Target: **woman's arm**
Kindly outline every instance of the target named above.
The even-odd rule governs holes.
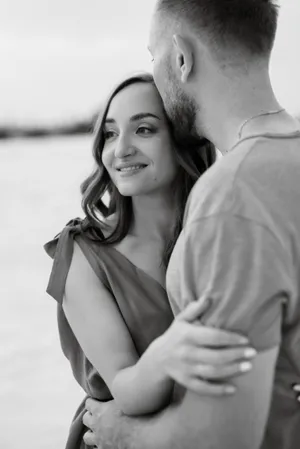
[[[72,261],[67,278],[63,306],[66,317],[76,337],[86,356],[97,370],[107,385],[120,409],[126,414],[141,414],[153,412],[158,410],[167,404],[172,392],[173,382],[160,368],[155,359],[155,352],[149,347],[148,356],[144,358],[138,363],[138,356],[126,325],[114,300],[109,292],[94,272],[77,244],[75,242]]]
[[[67,279],[63,307],[68,321],[85,354],[107,384],[119,408],[127,415],[139,415],[158,411],[170,401],[174,379],[186,388],[199,394],[218,395],[232,394],[234,390],[228,383],[228,378],[238,375],[251,369],[250,359],[256,354],[251,348],[245,348],[246,339],[237,334],[212,328],[207,328],[196,324],[204,309],[200,302],[193,302],[175,319],[167,331],[160,337],[153,341],[139,360],[133,342],[116,303],[109,292],[96,275],[78,246],[75,243],[72,262]]]

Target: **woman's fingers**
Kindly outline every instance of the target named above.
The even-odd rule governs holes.
[[[214,349],[195,347],[190,349],[190,353],[188,358],[192,364],[198,364],[196,363],[218,366],[225,365],[238,362],[236,361],[250,360],[255,357],[257,353],[254,348],[250,347],[240,348],[242,347],[232,348]]]
[[[177,315],[176,319],[180,321],[192,322],[200,319],[209,308],[211,301],[208,297],[204,300],[193,301],[188,304],[188,306],[178,315]]]
[[[198,378],[192,378],[183,386],[188,389],[198,394],[212,396],[226,396],[231,395],[235,393],[236,389],[233,385],[227,384],[208,383]]]
[[[205,380],[219,380],[224,379],[245,373],[252,369],[252,363],[249,361],[241,361],[243,362],[227,365],[216,366],[212,365],[203,365],[201,364],[195,365],[192,371],[194,376],[197,376]]]
[[[299,401],[300,403],[300,384],[295,384],[293,387],[294,392],[295,390],[297,401]]]
[[[248,338],[245,337],[236,333],[231,332],[211,327],[200,326],[196,326],[192,324],[186,325],[190,326],[186,329],[186,339],[201,347],[205,346],[208,347],[217,347],[219,348],[229,346],[235,346],[248,344],[249,342]]]

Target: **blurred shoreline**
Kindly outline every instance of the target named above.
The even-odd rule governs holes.
[[[0,126],[0,140],[15,138],[36,138],[56,136],[66,136],[88,134],[92,132],[97,117],[96,115],[89,119],[82,120],[71,123],[58,125],[48,126],[38,126],[6,125]]]

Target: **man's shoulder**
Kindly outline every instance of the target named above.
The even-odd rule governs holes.
[[[270,197],[283,195],[278,184],[278,179],[283,180],[281,186],[296,182],[299,176],[300,164],[300,138],[291,139],[282,137],[266,136],[259,136],[252,139],[247,139],[231,152],[221,158],[197,181],[190,195],[186,210],[185,222],[231,211],[242,214],[258,217],[261,209],[268,205]]]
[[[239,154],[233,157],[229,154],[219,159],[211,168],[204,173],[196,183],[189,197],[186,209],[186,219],[190,220],[202,218],[229,211],[232,206],[235,190],[234,188],[236,180],[238,176],[240,165],[243,159],[243,155]]]

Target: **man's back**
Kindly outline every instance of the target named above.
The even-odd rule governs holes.
[[[200,293],[210,295],[215,303],[205,319],[207,324],[231,329],[246,333],[258,351],[265,351],[280,344],[280,348],[275,373],[275,387],[273,391],[268,425],[264,440],[263,449],[295,449],[299,447],[300,435],[300,407],[293,389],[293,384],[300,382],[300,169],[300,132],[288,135],[269,135],[246,139],[238,144],[236,148],[215,164],[198,182],[192,192],[186,212],[184,230],[174,251],[169,268],[167,283],[170,300],[175,312],[184,308],[184,299]],[[178,272],[181,266],[181,279]]]

